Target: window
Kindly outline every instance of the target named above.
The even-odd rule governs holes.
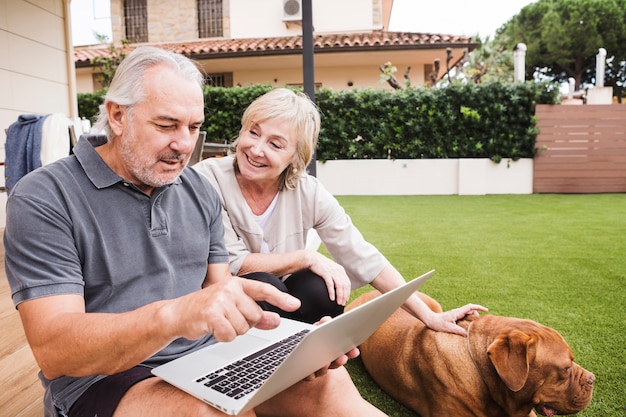
[[[438,78],[438,72],[439,68],[438,67],[436,68],[434,64],[424,64],[424,83],[428,86],[434,86],[437,84]]]
[[[147,13],[147,4],[146,0],[124,0],[124,13],[125,31],[126,39],[134,43],[141,42],[148,42]]]
[[[233,87],[233,73],[211,73],[205,75],[206,84],[213,87]]]
[[[222,0],[197,0],[198,18],[198,34],[199,38],[219,37],[223,36],[222,5]]]

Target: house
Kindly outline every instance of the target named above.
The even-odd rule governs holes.
[[[302,0],[111,0],[112,42],[120,48],[123,40],[130,40],[129,50],[143,43],[167,48],[185,54],[199,62],[207,74],[210,83],[221,86],[246,85],[261,83],[278,86],[303,84]],[[393,0],[312,0],[312,15],[314,50],[314,74],[316,87],[326,87],[338,90],[353,88],[393,88],[380,80],[380,67],[390,61],[397,69],[396,77],[401,80],[410,66],[409,77],[413,86],[425,84],[433,70],[435,59],[440,61],[439,79],[446,73],[447,47],[452,54],[451,67],[478,46],[469,37],[427,33],[401,33],[388,31]],[[75,48],[77,87],[79,92],[90,92],[100,89],[99,67],[94,65],[94,59],[110,57],[112,52],[109,44]]]
[[[71,117],[78,117],[75,81],[75,71],[70,25],[70,0],[49,0],[36,2],[23,0],[0,0],[0,91],[0,161],[5,161],[4,144],[6,140],[5,130],[22,114],[42,114],[61,113]],[[5,214],[6,192],[2,191],[0,195],[0,229],[5,226]],[[4,179],[4,165],[0,165],[0,174]]]

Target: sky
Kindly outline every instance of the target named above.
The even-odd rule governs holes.
[[[72,37],[74,46],[85,45],[91,45],[99,43],[93,33],[94,31],[98,33],[106,35],[110,41],[112,37],[111,31],[110,4],[110,0],[71,0],[70,6],[71,12]]]
[[[482,40],[487,36],[493,37],[497,29],[520,11],[525,6],[538,0],[394,0],[389,30],[394,31],[427,32],[469,36],[480,35]]]
[[[394,0],[390,26],[390,31],[400,31],[449,34],[471,36],[478,34],[483,39],[487,36],[493,37],[497,29],[520,11],[525,6],[537,0]],[[93,31],[107,35],[111,40],[110,11],[110,0],[71,0],[73,42],[75,46],[99,43],[93,35]]]

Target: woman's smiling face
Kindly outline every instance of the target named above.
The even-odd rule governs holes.
[[[297,146],[297,138],[292,134],[293,130],[289,121],[279,121],[274,119],[254,124],[242,132],[238,140],[236,155],[238,167],[242,177],[249,181],[259,183],[277,183],[282,172],[291,165],[295,157]]]

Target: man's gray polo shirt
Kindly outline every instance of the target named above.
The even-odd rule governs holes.
[[[208,263],[228,263],[228,255],[223,242],[223,228],[219,198],[210,184],[194,170],[187,167],[173,184],[156,189],[151,197],[115,174],[103,161],[89,141],[81,139],[74,150],[74,155],[33,171],[21,179],[11,192],[7,205],[7,223],[4,236],[6,255],[6,270],[15,305],[30,299],[62,294],[79,294],[84,296],[87,312],[123,312],[132,310],[154,301],[175,298],[200,289],[205,277]],[[53,398],[56,406],[64,413],[84,390],[99,377],[77,379],[66,377],[48,381],[41,377],[46,387],[46,413],[51,412],[49,401]],[[147,362],[154,365],[213,341],[209,336],[197,341],[178,339]]]

